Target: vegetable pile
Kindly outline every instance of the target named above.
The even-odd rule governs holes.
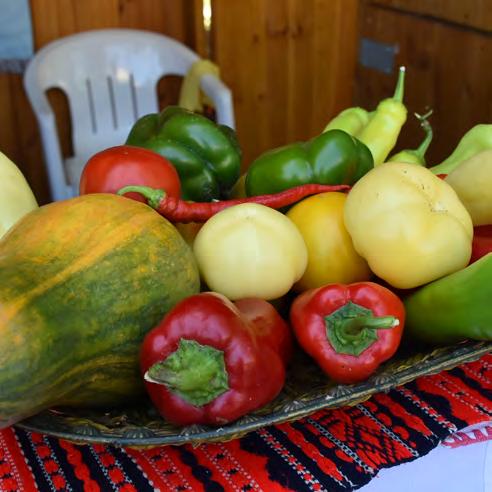
[[[304,352],[327,378],[338,384],[354,384],[368,379],[385,362],[397,356],[400,348],[454,344],[468,339],[492,341],[492,124],[478,124],[465,134],[450,156],[441,163],[426,163],[425,154],[434,138],[428,114],[417,116],[426,135],[418,148],[393,152],[408,115],[403,101],[405,70],[400,70],[394,96],[382,101],[373,112],[357,107],[345,109],[307,142],[296,142],[262,153],[240,177],[241,149],[234,131],[198,114],[175,106],[139,119],[131,130],[125,143],[92,155],[82,172],[79,197],[38,207],[26,181],[13,163],[0,153],[0,168],[6,177],[0,221],[0,368],[0,428],[46,409],[61,406],[109,408],[132,400],[146,392],[163,418],[177,425],[204,424],[220,427],[264,406],[282,392],[295,351]]]

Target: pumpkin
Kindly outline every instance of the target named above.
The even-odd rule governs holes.
[[[145,390],[139,372],[138,358],[140,346],[145,334],[180,300],[199,291],[199,275],[192,251],[173,225],[146,205],[120,196],[107,194],[91,194],[45,205],[26,215],[0,240],[0,428],[52,406],[112,406],[131,401]]]

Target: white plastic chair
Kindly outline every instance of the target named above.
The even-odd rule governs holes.
[[[200,57],[180,42],[160,34],[146,31],[124,29],[103,29],[84,32],[59,39],[47,45],[37,52],[29,64],[24,75],[24,86],[38,121],[53,201],[77,196],[81,171],[89,157],[102,149],[124,143],[132,125],[142,115],[158,112],[157,82],[165,75],[186,75],[190,67]],[[67,95],[72,126],[72,136],[74,155],[64,160],[61,153],[54,114],[46,96],[46,91],[51,88],[60,88]],[[208,74],[201,77],[200,86],[203,91],[214,103],[218,122],[234,128],[234,115],[231,91],[216,77]]]

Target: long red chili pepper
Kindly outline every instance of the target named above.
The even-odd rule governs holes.
[[[126,186],[116,193],[120,195],[131,192],[140,193],[147,201],[148,205],[170,221],[183,223],[194,222],[205,222],[212,216],[226,208],[243,203],[258,203],[276,209],[282,208],[293,204],[307,196],[325,192],[343,191],[350,189],[350,185],[332,185],[309,184],[299,186],[274,194],[262,195],[230,200],[207,202],[194,202],[186,201],[167,195],[165,191],[144,186]]]

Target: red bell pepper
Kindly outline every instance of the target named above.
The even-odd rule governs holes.
[[[487,254],[492,252],[492,225],[474,226],[474,234],[472,244],[472,256],[471,254],[470,264],[476,261]]]
[[[147,390],[156,408],[166,420],[179,425],[201,424],[218,425],[227,423],[263,406],[277,396],[284,384],[286,367],[292,348],[292,337],[288,326],[270,303],[260,299],[245,299],[233,303],[224,296],[213,292],[207,292],[191,296],[178,303],[164,318],[161,323],[146,335],[141,351],[141,368]]]
[[[324,372],[333,380],[340,383],[349,384],[365,380],[373,373],[382,362],[390,358],[396,351],[400,342],[404,325],[405,315],[403,302],[389,289],[373,282],[360,282],[348,285],[330,284],[306,291],[297,297],[291,306],[290,319],[299,344],[317,363]]]
[[[120,145],[103,150],[93,155],[87,162],[82,172],[79,188],[80,195],[92,193],[115,193],[121,188],[130,184],[136,184],[166,189],[170,197],[179,198],[181,191],[181,185],[178,173],[172,163],[158,153],[142,148],[125,145]],[[145,202],[144,198],[138,193],[129,193],[124,196],[141,202]]]

